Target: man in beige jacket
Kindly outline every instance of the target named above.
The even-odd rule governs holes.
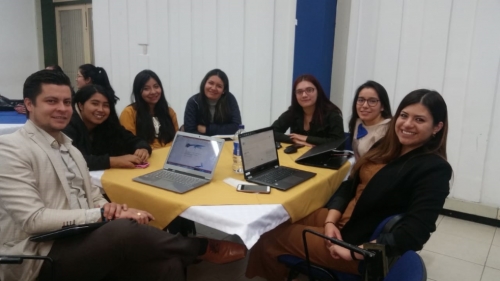
[[[0,255],[47,255],[55,261],[56,280],[185,280],[185,267],[199,258],[216,263],[224,263],[243,258],[246,252],[244,246],[233,243],[201,238],[185,238],[181,236],[174,236],[145,224],[154,218],[148,212],[105,201],[96,186],[91,185],[86,163],[80,152],[71,145],[71,139],[60,132],[70,121],[72,113],[70,82],[68,77],[62,73],[43,69],[29,76],[24,85],[23,94],[29,120],[24,127],[12,134],[0,136]],[[26,260],[21,265],[0,265],[0,280],[48,280],[51,270],[50,265],[40,261]],[[111,220],[92,232],[50,242],[30,242],[29,237],[35,234],[56,230],[67,224],[81,224],[97,222],[104,220]]]

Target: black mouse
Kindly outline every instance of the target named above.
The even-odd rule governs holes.
[[[297,151],[297,147],[293,145],[291,145],[289,146],[284,149],[284,153],[289,154],[296,153]]]

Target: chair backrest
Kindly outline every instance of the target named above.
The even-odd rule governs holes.
[[[399,214],[398,215],[394,215],[386,218],[380,223],[372,234],[369,241],[375,240],[379,237],[381,233],[386,233],[391,231],[392,229],[399,221],[403,216],[404,215]]]
[[[408,251],[400,257],[400,259],[395,262],[393,266],[389,271],[384,280],[385,281],[427,281],[426,267],[422,259],[416,252],[412,251]]]
[[[344,150],[351,150],[351,151],[353,150],[351,141],[350,140],[350,133],[348,132],[344,132],[344,137],[347,138],[347,139],[344,144]]]

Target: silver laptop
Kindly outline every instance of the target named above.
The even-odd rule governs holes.
[[[182,132],[177,132],[166,160],[163,169],[134,178],[134,181],[153,186],[178,193],[184,193],[210,182],[212,178],[221,153],[224,142],[223,139]]]

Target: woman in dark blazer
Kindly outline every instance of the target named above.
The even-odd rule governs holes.
[[[335,141],[344,138],[344,132],[342,114],[341,110],[328,99],[318,80],[314,76],[306,74],[298,77],[293,84],[292,95],[292,104],[272,125],[275,132],[275,141],[282,142],[311,146]],[[285,132],[290,128],[290,134],[286,136]]]
[[[354,165],[351,179],[343,183],[324,208],[317,210],[307,217],[293,224],[285,223],[263,235],[251,253],[246,273],[247,277],[261,276],[270,280],[279,280],[286,276],[286,267],[277,262],[277,255],[288,254],[304,257],[302,242],[302,230],[310,229],[358,246],[366,242],[374,242],[384,244],[391,255],[398,255],[410,250],[419,251],[435,229],[435,222],[448,194],[452,170],[446,159],[446,142],[448,125],[446,104],[438,92],[426,90],[416,90],[407,95],[402,101],[390,125],[386,136],[379,142]],[[342,247],[329,243],[318,237],[308,236],[309,252],[313,263],[340,271],[357,274],[359,261],[362,257]],[[390,233],[381,235],[374,241],[368,241],[378,224],[388,217],[397,214],[405,214],[401,220]]]
[[[106,91],[100,85],[88,85],[81,88],[75,95],[73,99],[73,107],[74,111],[70,122],[63,132],[73,140],[73,145],[80,150],[87,162],[89,170],[101,170],[111,168],[135,168],[135,165],[146,162],[151,153],[151,148],[148,143],[133,134],[120,125],[114,106],[115,98],[113,93]]]
[[[242,123],[239,107],[236,99],[233,94],[229,92],[229,81],[227,76],[221,69],[213,69],[206,74],[201,83],[199,92],[191,97],[187,102],[184,115],[184,129],[186,132],[210,136],[217,135],[230,135],[234,134]]]

